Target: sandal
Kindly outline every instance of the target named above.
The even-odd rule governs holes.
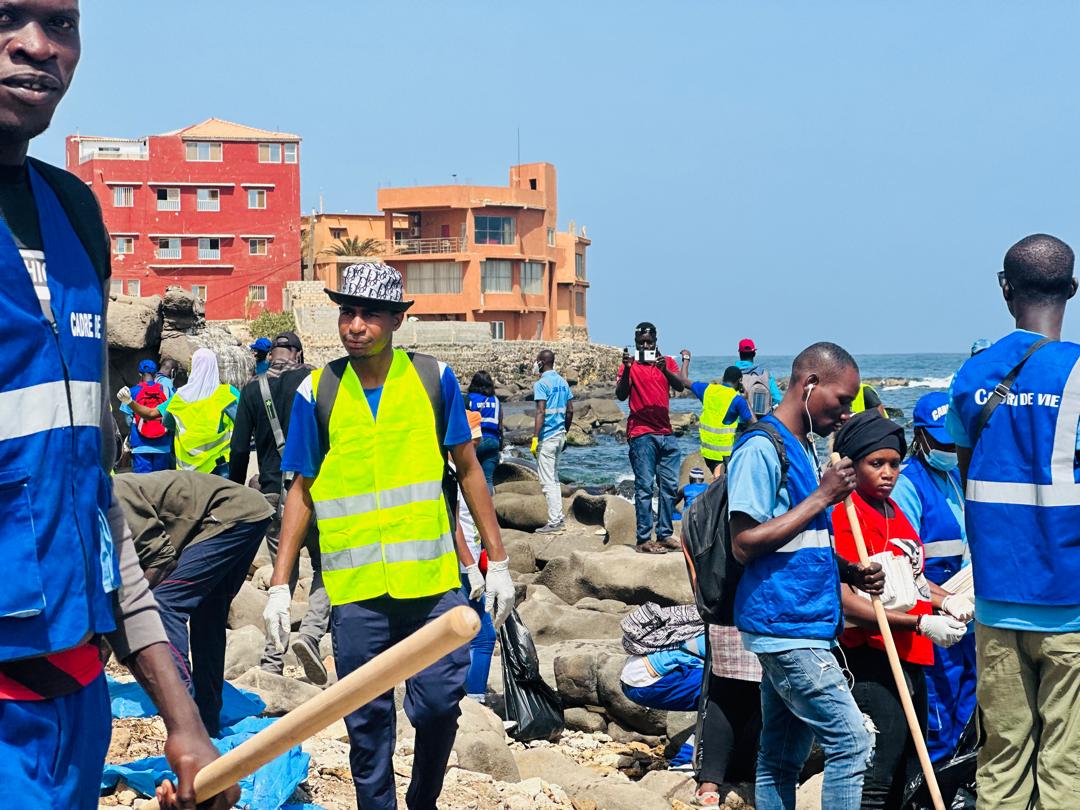
[[[694,806],[706,808],[719,808],[720,804],[720,796],[718,792],[714,791],[695,793],[694,802]]]
[[[676,551],[682,551],[682,546],[678,539],[671,536],[658,540],[657,543],[666,549]]]
[[[649,540],[645,542],[638,544],[635,548],[636,551],[641,553],[656,554],[663,554],[667,552],[666,548],[654,540]]]

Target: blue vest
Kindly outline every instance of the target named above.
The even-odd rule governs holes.
[[[75,646],[88,634],[115,630],[111,599],[103,586],[101,552],[107,529],[102,524],[111,499],[111,483],[102,465],[100,427],[103,401],[104,303],[101,280],[52,190],[31,165],[29,170],[43,242],[55,329],[44,316],[30,278],[8,227],[0,224],[0,262],[5,282],[0,288],[0,314],[5,325],[4,351],[0,353],[0,550],[7,575],[0,591],[0,662],[56,652]]]
[[[684,502],[682,510],[684,514],[688,511],[698,496],[707,490],[709,484],[701,483],[697,484],[689,483],[683,487],[684,498]]]
[[[965,513],[976,597],[989,600],[1040,606],[1080,605],[1080,496],[1075,459],[1077,429],[1080,418],[1080,344],[1057,342],[1045,346],[1029,358],[1006,400],[994,412],[972,453],[965,496]],[[955,410],[968,435],[972,435],[987,394],[1014,367],[1038,335],[1017,330],[966,362],[959,370],[951,387]]]
[[[477,393],[468,393],[468,409],[480,413],[482,435],[500,438],[499,416],[500,404],[496,397],[490,397]]]
[[[772,552],[757,558],[746,565],[737,588],[734,606],[736,625],[742,631],[764,636],[832,640],[837,636],[841,620],[840,583],[831,538],[831,528],[826,510],[819,513],[789,542]],[[789,465],[786,485],[792,508],[807,498],[818,486],[817,477],[803,445],[773,416],[765,416],[762,421],[770,421],[783,435]],[[738,440],[733,455],[755,434],[751,429]]]
[[[942,584],[962,568],[965,545],[965,534],[935,479],[940,473],[930,470],[921,459],[915,459],[904,465],[901,472],[913,485],[922,507],[921,525],[915,527],[923,543],[925,559],[925,574],[928,580],[936,584]],[[948,475],[957,492],[961,491],[959,472],[953,469]]]

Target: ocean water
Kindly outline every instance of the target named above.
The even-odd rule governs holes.
[[[967,357],[960,354],[889,354],[856,356],[863,379],[873,384],[880,395],[885,406],[902,410],[904,415],[896,421],[909,427],[911,410],[921,396],[933,390],[946,390],[953,374]],[[583,448],[568,447],[563,453],[559,476],[567,483],[602,486],[614,485],[632,478],[626,443],[607,436],[597,436],[597,445]],[[733,363],[733,358],[694,356],[691,367],[691,380],[710,381],[720,379],[725,368]],[[758,361],[779,379],[789,376],[793,356],[759,356]],[[694,396],[671,399],[672,412],[701,412],[701,404]],[[698,450],[697,431],[693,429],[678,439],[683,457]],[[887,385],[877,384],[884,379],[902,381]]]

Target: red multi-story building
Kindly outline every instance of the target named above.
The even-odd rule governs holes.
[[[208,319],[252,318],[262,309],[281,310],[284,282],[300,278],[299,136],[287,133],[266,131],[213,118],[170,133],[137,139],[68,136],[66,146],[67,169],[87,182],[98,198],[111,239],[114,292],[142,296],[164,293],[166,286],[175,285],[189,289],[204,300]]]

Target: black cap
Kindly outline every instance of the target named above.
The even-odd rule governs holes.
[[[274,338],[273,345],[274,348],[293,348],[302,352],[303,347],[300,339],[295,332],[288,331],[280,333]]]

